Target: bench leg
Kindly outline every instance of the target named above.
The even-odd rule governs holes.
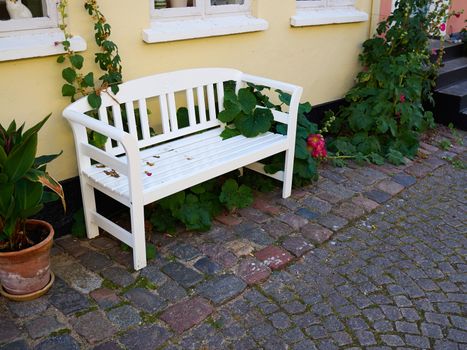
[[[287,152],[286,150],[285,161],[284,173],[283,186],[282,197],[285,198],[290,197],[292,188],[293,172],[294,152],[289,150]]]
[[[87,236],[90,239],[97,237],[99,234],[99,229],[97,225],[92,221],[92,212],[96,212],[96,206],[94,188],[85,182],[85,181],[81,182],[81,186],[83,205],[84,215],[86,228]]]
[[[145,233],[144,210],[144,205],[132,205],[130,208],[131,219],[131,223],[133,238],[133,261],[135,270],[139,270],[143,268],[147,265],[146,258],[146,248]]]

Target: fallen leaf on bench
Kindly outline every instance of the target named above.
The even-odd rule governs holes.
[[[96,168],[105,168],[106,166],[102,164],[98,164],[97,163]]]
[[[152,156],[155,158],[160,158],[162,156]]]
[[[152,173],[147,171],[145,171],[145,174],[148,176],[152,176]]]
[[[117,178],[121,177],[120,176],[113,168],[111,171],[104,171],[105,174],[112,177]]]
[[[150,166],[154,166],[154,163],[150,162],[146,162],[147,165]]]

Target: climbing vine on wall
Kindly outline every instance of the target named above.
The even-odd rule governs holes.
[[[66,82],[62,87],[62,95],[70,97],[71,101],[75,101],[78,97],[86,96],[91,107],[95,108],[99,108],[101,104],[101,94],[109,88],[115,95],[118,91],[118,84],[122,82],[122,71],[121,60],[117,45],[110,40],[111,32],[111,27],[100,10],[96,0],[84,0],[84,8],[91,17],[94,23],[94,35],[95,41],[99,48],[99,52],[95,53],[95,62],[104,73],[103,75],[96,79],[93,72],[84,73],[82,70],[84,65],[84,57],[72,50],[71,41],[72,36],[67,25],[68,10],[68,0],[60,0],[58,4],[58,10],[61,16],[61,22],[59,26],[64,33],[65,39],[62,43],[65,53],[59,56],[57,60],[59,63],[68,64],[68,66],[62,70],[62,77]]]

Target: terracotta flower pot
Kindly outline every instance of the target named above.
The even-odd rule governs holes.
[[[25,226],[31,228],[35,226],[40,226],[49,232],[46,238],[39,243],[33,246],[19,251],[7,252],[0,252],[0,282],[3,288],[3,291],[14,296],[17,295],[30,295],[34,294],[50,284],[51,279],[50,262],[50,252],[53,242],[54,231],[52,226],[47,222],[39,220],[28,220]],[[37,297],[45,293],[38,294]]]

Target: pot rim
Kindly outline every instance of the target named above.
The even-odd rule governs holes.
[[[39,249],[48,244],[52,239],[54,235],[54,230],[51,224],[46,221],[35,219],[28,219],[27,221],[26,219],[26,224],[32,224],[44,226],[49,230],[49,233],[45,239],[40,242],[39,243],[27,248],[21,250],[8,252],[0,252],[0,256],[3,257],[15,256],[19,256],[27,254],[32,251]]]

